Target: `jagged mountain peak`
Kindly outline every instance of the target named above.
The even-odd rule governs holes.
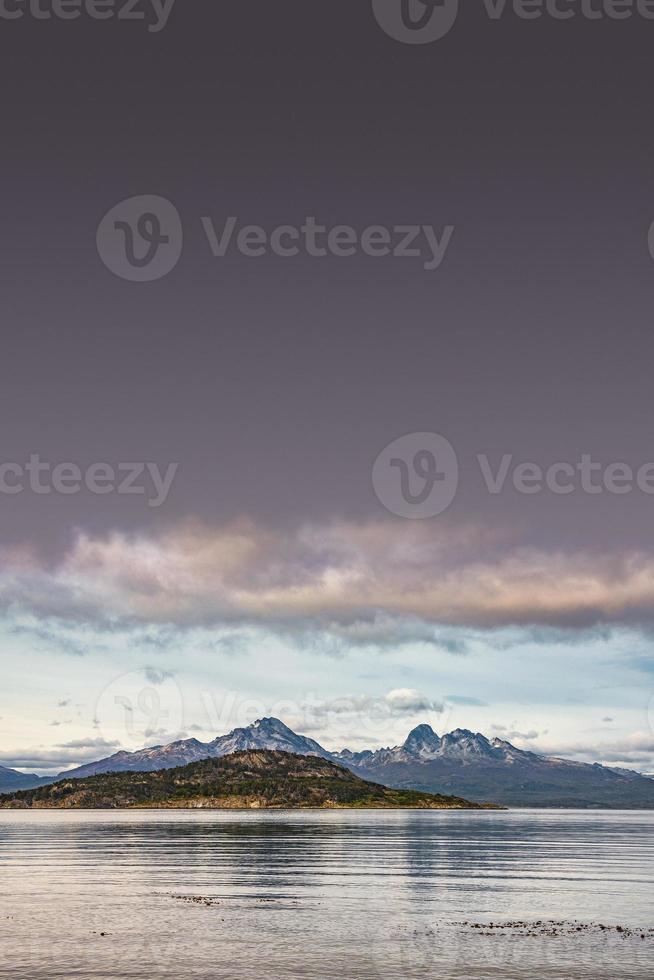
[[[417,726],[413,729],[411,731],[407,737],[407,741],[412,738],[423,739],[438,739],[438,735],[434,731],[432,727],[428,723],[424,723]]]
[[[292,730],[279,719],[274,717],[266,717],[258,719],[248,727],[266,733],[270,732],[299,737]]]
[[[511,743],[504,739],[497,737],[493,737],[490,741],[491,745],[495,747],[502,748],[514,748]]]
[[[332,755],[311,739],[297,734],[279,719],[272,717],[264,717],[257,720],[248,726],[234,729],[225,736],[219,736],[210,743],[210,754],[215,757],[238,751],[258,749],[274,749],[304,755],[315,755],[330,759]]]
[[[452,750],[468,752],[480,754],[492,754],[493,747],[487,738],[480,733],[476,733],[466,729],[458,728],[443,736],[441,740],[441,745],[445,751]]]
[[[435,733],[429,724],[421,724],[413,729],[407,737],[402,747],[403,751],[412,756],[416,756],[421,758],[432,757],[439,751],[441,743],[439,736]]]
[[[448,737],[457,741],[479,741],[490,744],[489,740],[484,735],[479,732],[475,732],[471,730],[463,728],[457,728],[448,733]]]
[[[295,739],[301,738],[279,719],[274,717],[263,717],[246,726],[234,728],[226,735],[222,736],[218,736],[214,739],[212,744],[218,743],[223,739],[241,736],[262,739],[269,736]]]
[[[481,733],[468,729],[459,727],[443,735],[443,739],[446,739],[451,742],[478,742],[485,743],[490,745],[490,741]]]

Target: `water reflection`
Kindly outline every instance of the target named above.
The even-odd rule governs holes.
[[[645,927],[653,925],[650,902],[654,877],[653,813],[525,811],[474,813],[402,811],[213,812],[5,812],[0,813],[0,977],[127,977],[360,978],[531,978],[537,975],[566,978],[643,978],[651,976],[652,941],[595,932],[554,937],[513,935],[482,937],[460,922],[561,919]],[[209,898],[212,903],[185,901],[176,896]]]

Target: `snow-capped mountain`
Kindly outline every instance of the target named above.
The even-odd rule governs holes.
[[[297,734],[277,718],[263,718],[244,728],[235,729],[227,735],[217,738],[211,743],[212,755],[221,756],[237,751],[255,749],[273,749],[303,755],[314,755],[332,760],[332,755],[314,740]]]
[[[440,751],[442,742],[440,738],[436,735],[431,727],[427,724],[422,724],[411,731],[404,744],[402,751],[407,755],[413,758],[428,759],[435,757]]]
[[[208,745],[194,738],[191,738],[170,743],[142,749],[134,752],[120,751],[96,762],[92,762],[60,774],[60,776],[72,776],[78,778],[110,772],[153,771],[181,766],[205,759],[211,755]]]
[[[484,735],[460,728],[439,737],[428,724],[422,724],[411,731],[403,744],[390,748],[385,748],[374,751],[366,750],[356,753],[347,749],[334,753],[334,757],[353,767],[375,769],[389,764],[429,762],[439,760],[452,760],[461,765],[474,765],[485,762],[511,764],[542,760],[546,758],[517,748],[507,741],[497,738],[487,739]],[[626,773],[630,770],[619,770]]]
[[[479,802],[493,801],[512,806],[612,807],[654,808],[654,781],[630,770],[616,769],[537,754],[519,749],[507,741],[497,738],[490,740],[481,734],[459,728],[439,738],[429,725],[422,725],[412,731],[402,745],[380,750],[354,753],[348,750],[335,754],[335,758],[363,777],[397,788],[410,788],[460,795]]]
[[[621,770],[540,755],[522,750],[499,738],[489,739],[481,734],[460,728],[439,737],[427,723],[414,728],[401,745],[375,750],[329,752],[314,740],[296,733],[277,718],[263,718],[244,728],[238,728],[207,743],[193,738],[131,752],[119,752],[109,757],[60,774],[59,778],[73,778],[114,771],[148,771],[171,768],[207,758],[223,756],[240,750],[275,749],[301,755],[314,755],[340,763],[362,777],[396,788],[422,790],[460,796],[478,802],[492,801],[511,806],[534,806],[654,808],[654,780],[629,770]],[[6,791],[23,787],[12,784]]]
[[[281,721],[274,718],[262,718],[245,728],[236,728],[226,735],[218,737],[211,742],[205,743],[193,738],[131,752],[121,751],[105,759],[90,763],[61,774],[78,778],[113,771],[150,771],[172,768],[208,758],[224,756],[237,751],[256,749],[273,749],[301,755],[316,755],[328,759],[333,757],[314,740],[296,734]]]
[[[521,752],[507,742],[496,739],[490,741],[481,734],[458,728],[452,732],[439,737],[428,724],[422,724],[411,731],[403,744],[392,748],[354,753],[346,749],[341,752],[335,753],[334,757],[352,766],[371,769],[390,764],[424,762],[445,758],[456,759],[465,764],[482,758],[491,760],[508,759],[511,752],[517,753]]]

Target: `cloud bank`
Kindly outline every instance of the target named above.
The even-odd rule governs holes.
[[[95,624],[152,623],[188,627],[221,623],[264,624],[282,629],[328,629],[351,642],[381,645],[396,642],[399,628],[405,641],[431,641],[434,625],[492,628],[514,625],[583,628],[601,623],[651,622],[654,608],[654,556],[633,552],[617,555],[527,549],[502,531],[471,527],[454,529],[432,522],[334,523],[322,526],[308,525],[281,534],[243,522],[219,528],[189,523],[150,536],[115,533],[101,538],[78,532],[67,552],[55,564],[48,564],[28,549],[5,549],[1,556],[0,603],[7,609]]]

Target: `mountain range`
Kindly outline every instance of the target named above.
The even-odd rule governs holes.
[[[505,806],[627,809],[654,808],[654,780],[631,770],[613,768],[524,751],[499,738],[488,739],[482,734],[459,729],[439,737],[429,725],[420,725],[411,732],[403,745],[375,751],[351,752],[345,749],[333,756],[359,775],[398,788],[408,787],[429,792],[437,785],[440,792],[461,795],[476,801],[494,800]]]
[[[362,779],[346,768],[322,757],[294,754],[272,750],[248,750],[235,752],[219,758],[209,758],[183,766],[147,772],[116,772],[59,781],[33,790],[24,790],[2,797],[0,807],[27,809],[58,808],[280,808],[325,807],[448,809],[478,809],[480,805],[453,796],[394,789]]]
[[[74,779],[114,772],[154,772],[249,750],[276,750],[303,756],[315,756],[344,765],[358,776],[393,788],[460,796],[476,802],[493,802],[508,806],[604,808],[654,808],[654,780],[633,771],[583,763],[521,750],[504,740],[460,729],[439,737],[427,723],[414,728],[402,745],[377,750],[329,752],[313,739],[297,734],[277,718],[263,718],[244,728],[238,728],[207,743],[193,738],[131,752],[121,751],[107,758],[61,773],[56,779]],[[13,770],[1,770],[0,775],[0,792],[12,792],[55,780],[13,773],[15,777],[32,782],[4,787],[14,777],[2,777]]]

